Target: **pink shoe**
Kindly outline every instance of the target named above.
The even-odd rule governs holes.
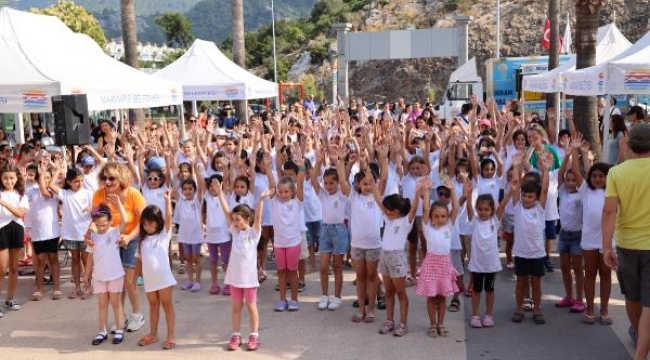
[[[223,291],[222,294],[226,296],[232,295],[231,294],[231,289],[230,285],[224,285]]]
[[[242,337],[239,335],[233,335],[230,340],[228,347],[228,350],[232,351],[237,350],[242,343]]]
[[[494,327],[494,320],[493,316],[489,315],[487,315],[483,318],[482,323],[483,327]]]
[[[209,290],[209,293],[212,294],[219,294],[220,292],[220,287],[217,285],[212,285]],[[224,291],[225,293],[225,288]]]
[[[574,302],[573,306],[571,307],[570,312],[575,313],[581,313],[585,311],[586,310],[586,306],[585,305],[583,302]]]
[[[475,328],[481,328],[482,326],[481,320],[479,316],[472,316],[469,323],[470,327]]]
[[[249,338],[248,345],[247,343],[247,348],[249,351],[253,351],[258,349],[260,346],[260,340],[258,335],[250,335]]]
[[[555,303],[555,306],[559,308],[562,308],[571,307],[574,305],[574,301],[566,296],[559,301]]]

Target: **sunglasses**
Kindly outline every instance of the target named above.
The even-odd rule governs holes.
[[[147,180],[150,181],[158,181],[161,179],[157,177],[148,177]]]
[[[448,192],[444,192],[440,191],[442,192],[438,192],[438,197],[444,198],[448,198],[452,195]]]
[[[102,181],[108,181],[106,180],[113,182],[117,181],[116,180],[116,178],[112,176],[101,176],[100,179]]]
[[[362,137],[362,134],[355,134],[355,137],[360,138]]]

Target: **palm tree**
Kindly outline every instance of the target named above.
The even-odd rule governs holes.
[[[121,15],[122,35],[124,46],[126,64],[134,68],[139,69],[139,56],[137,48],[137,34],[135,10],[135,0],[120,0],[121,6]],[[144,119],[144,112],[141,110],[129,109],[129,119],[133,122],[141,123]]]
[[[232,26],[233,48],[233,59],[236,64],[245,69],[245,46],[244,23],[244,9],[243,0],[231,0],[232,14]],[[235,104],[237,117],[241,120],[245,120],[247,107],[245,101],[237,101]]]
[[[548,64],[548,71],[555,69],[559,64],[559,0],[549,0],[548,7],[548,16],[550,20],[551,27],[550,36],[550,44]],[[547,108],[559,108],[559,101],[557,93],[549,93],[546,97]]]
[[[577,56],[576,63],[576,68],[579,69],[594,66],[596,61],[596,53],[598,22],[598,17],[600,10],[604,4],[605,0],[575,0],[576,20],[576,38],[574,42]],[[587,97],[579,96],[574,98],[574,119],[577,130],[583,133],[587,141],[591,144],[591,148],[597,158],[600,158],[600,146],[599,131],[597,119],[597,99],[595,96]]]

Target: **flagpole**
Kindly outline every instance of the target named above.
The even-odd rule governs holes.
[[[500,59],[500,0],[497,0],[496,3],[496,55],[496,59]]]

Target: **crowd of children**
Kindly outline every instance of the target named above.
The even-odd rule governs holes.
[[[336,310],[342,307],[343,266],[348,260],[354,268],[357,300],[351,322],[373,323],[378,305],[386,305],[386,318],[377,331],[404,337],[408,328],[409,301],[406,288],[415,285],[415,294],[425,297],[430,321],[427,336],[446,337],[445,312],[459,310],[461,293],[471,297],[471,328],[494,327],[495,275],[502,270],[499,239],[505,241],[506,267],[517,275],[512,322],[522,322],[530,309],[536,325],[547,322],[540,307],[543,292],[541,278],[554,267],[548,256],[559,224],[558,249],[565,295],[556,305],[582,314],[583,323],[613,324],[608,307],[612,271],[603,263],[600,224],[608,164],[593,162],[588,145],[571,125],[566,139],[557,140],[555,120],[551,115],[545,124],[520,114],[515,102],[499,109],[491,99],[481,105],[473,97],[458,118],[446,120],[437,118],[430,109],[415,109],[407,114],[399,107],[386,107],[370,116],[365,108],[353,102],[349,107],[326,107],[313,114],[307,109],[282,114],[254,116],[227,132],[209,118],[205,129],[188,118],[183,134],[175,124],[147,122],[144,128],[134,127],[107,140],[99,152],[131,169],[131,185],[140,189],[148,205],[140,216],[136,274],[141,274],[150,309],[151,331],[138,342],[143,346],[158,342],[159,311],[162,305],[168,329],[163,348],[170,349],[175,345],[171,245],[174,223],[180,261],[177,272],[186,276],[179,289],[202,293],[202,254],[209,252],[210,285],[208,293],[232,296],[233,335],[227,348],[234,350],[242,345],[241,319],[244,302],[250,315],[249,351],[260,347],[257,289],[267,278],[266,260],[276,260],[279,296],[274,311],[298,311],[306,272],[316,271],[316,253],[320,258],[320,282],[322,293],[317,305],[318,310]],[[122,342],[124,271],[120,262],[121,229],[127,216],[118,197],[108,196],[107,201],[121,212],[113,215],[107,203],[93,208],[92,200],[101,163],[106,161],[92,147],[75,148],[70,163],[45,153],[32,156],[32,166],[16,166],[9,162],[0,169],[0,272],[10,271],[5,304],[14,311],[21,308],[14,298],[18,266],[26,225],[33,245],[37,284],[30,300],[41,300],[46,270],[53,283],[52,300],[62,299],[58,262],[59,236],[71,252],[74,289],[67,297],[87,299],[96,293],[99,304],[99,333],[92,341],[95,346],[107,339],[107,315],[109,302],[115,314],[114,344]],[[600,276],[600,316],[595,316],[595,276]],[[110,227],[114,215],[121,219],[120,227]],[[334,291],[329,291],[330,270],[334,276]],[[482,293],[485,298],[484,317],[480,315]],[[223,283],[219,283],[219,267],[225,272]],[[63,212],[59,228],[59,203]],[[90,226],[90,240],[84,235]]]

